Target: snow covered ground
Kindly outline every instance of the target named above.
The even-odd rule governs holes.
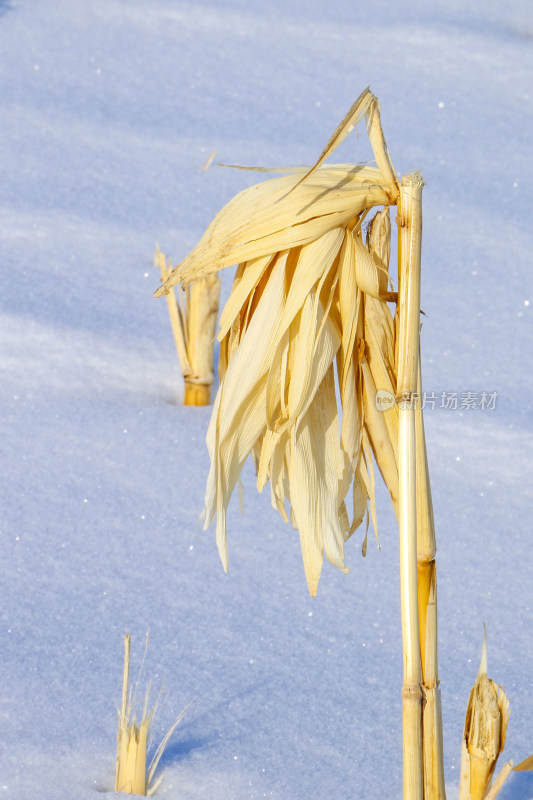
[[[194,701],[161,762],[163,781],[157,794],[168,798],[322,800],[328,797],[382,800],[401,797],[401,647],[396,526],[384,492],[378,497],[382,552],[372,543],[364,561],[356,537],[347,545],[348,577],[326,564],[316,599],[308,597],[297,537],[255,492],[252,469],[247,470],[244,518],[235,502],[229,516],[230,574],[221,571],[212,531],[203,534],[198,523],[208,465],[204,439],[210,410],[181,407],[182,386],[165,303],[151,297],[160,280],[151,262],[156,240],[175,262],[185,255],[219,207],[237,191],[258,180],[253,174],[201,166],[214,148],[221,162],[270,165],[313,163],[333,129],[366,84],[380,98],[385,133],[396,170],[424,172],[423,347],[425,389],[440,398],[426,420],[438,539],[440,658],[448,797],[456,797],[464,710],[480,654],[483,620],[489,628],[489,675],[504,686],[512,703],[506,755],[520,761],[533,751],[533,587],[530,549],[533,453],[531,342],[533,333],[531,270],[533,11],[527,0],[467,4],[452,0],[358,3],[281,0],[94,0],[0,1],[0,213],[1,523],[0,796],[20,800],[85,800],[113,794],[116,710],[121,690],[123,634],[132,632],[134,674],[150,629],[145,676],[164,683],[164,704],[154,732],[157,739],[187,702]],[[370,153],[364,132],[345,141],[336,160],[367,161]],[[501,800],[533,799],[533,775],[511,776]],[[439,409],[441,393],[475,393],[477,409]],[[497,395],[495,408],[480,408],[482,393]]]

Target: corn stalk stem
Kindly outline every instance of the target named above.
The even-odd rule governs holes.
[[[166,296],[170,320],[182,373],[185,378],[193,373],[187,352],[185,325],[182,312],[177,302],[174,292],[169,292]],[[165,255],[157,247],[153,262],[160,267],[161,278],[164,283],[167,280],[172,270],[170,260],[167,266]]]
[[[210,404],[211,390],[211,384],[205,384],[192,382],[185,379],[185,384],[184,405],[193,406],[204,406]]]
[[[419,173],[402,176],[398,206],[399,246],[399,298],[399,357],[397,383],[397,394],[410,396],[417,391],[419,347],[420,285],[422,214],[422,179]]]
[[[194,281],[187,287],[186,300],[188,340],[188,356],[194,372],[185,378],[185,405],[208,405],[210,401],[210,393],[214,377],[213,368],[213,348],[216,335],[216,328],[220,290],[220,280],[216,274]]]
[[[422,684],[417,595],[416,519],[415,478],[415,435],[413,410],[406,405],[399,411],[399,504],[401,609],[403,650],[403,683],[402,696],[403,718],[403,736],[404,800],[423,800],[422,696]]]
[[[398,206],[399,250],[399,338],[397,391],[400,399],[399,416],[399,510],[401,609],[403,649],[403,684],[402,697],[403,719],[403,774],[404,800],[424,800],[424,770],[422,724],[423,691],[418,606],[416,482],[416,417],[415,398],[418,382],[421,232],[421,196],[422,182],[419,174],[402,177]]]
[[[442,715],[437,662],[437,605],[436,564],[434,560],[423,563],[419,560],[418,565],[419,587],[419,618],[424,623],[424,636],[421,631],[422,677],[422,687],[424,698],[422,726],[423,730],[424,760],[424,780],[426,800],[445,800],[445,791],[443,759]],[[426,597],[426,588],[429,590]]]
[[[213,368],[213,352],[220,293],[220,279],[215,274],[195,280],[187,287],[184,304],[179,304],[173,290],[166,294],[171,323],[185,386],[184,404],[195,406],[209,405],[212,385],[214,377]],[[163,283],[168,279],[172,271],[170,261],[167,263],[164,255],[157,247],[153,262],[160,267]]]
[[[422,675],[422,687],[424,696],[423,717],[422,721],[424,754],[424,788],[426,800],[445,800],[445,790],[443,760],[442,716],[438,672],[437,600],[436,547],[433,512],[422,409],[420,399],[422,395],[421,366],[419,356],[418,373],[418,400],[415,413],[416,462],[417,563],[419,622]]]

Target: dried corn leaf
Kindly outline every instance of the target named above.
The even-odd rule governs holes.
[[[339,124],[333,133],[318,159],[313,166],[301,179],[300,182],[305,180],[317,170],[352,131],[369,108],[373,98],[368,86],[360,95],[353,104],[344,118]]]
[[[158,293],[162,294],[179,281],[189,282],[237,262],[232,292],[220,320],[219,388],[207,436],[211,465],[205,496],[205,527],[217,519],[217,545],[227,571],[226,510],[247,456],[252,455],[257,471],[257,485],[260,492],[269,481],[272,506],[299,531],[306,577],[311,595],[316,592],[324,555],[336,566],[344,571],[344,544],[370,512],[377,537],[373,457],[377,461],[394,501],[398,492],[396,442],[397,408],[387,417],[376,410],[376,382],[395,393],[394,323],[387,305],[390,240],[389,205],[397,193],[396,178],[375,121],[380,119],[375,99],[367,89],[343,120],[313,168],[288,168],[285,174],[241,192],[219,212],[196,247],[172,273]],[[365,113],[380,168],[321,164]],[[361,223],[371,208],[385,206],[370,224],[367,245],[361,239]],[[351,488],[353,510],[351,515],[344,501]],[[341,419],[337,402],[335,368],[337,372]]]
[[[527,758],[514,767],[514,771],[533,771],[533,754]]]
[[[154,296],[161,296],[177,283],[190,281],[228,266],[250,260],[313,241],[333,228],[346,225],[366,208],[389,204],[388,188],[379,170],[369,167],[353,166],[344,170],[324,167],[290,194],[286,193],[295,186],[296,178],[293,174],[269,180],[245,190],[232,199],[218,214],[208,227],[199,243],[173,271],[163,286],[158,289]]]
[[[333,372],[331,367],[319,388],[313,403],[309,407],[291,438],[291,456],[289,470],[289,479],[291,487],[291,503],[300,538],[305,571],[309,590],[312,596],[316,594],[324,552],[332,564],[345,571],[344,558],[344,536],[339,522],[338,483],[342,476],[342,458],[338,441],[338,423]]]

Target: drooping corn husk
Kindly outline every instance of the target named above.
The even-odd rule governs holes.
[[[206,494],[206,527],[217,515],[217,540],[223,564],[228,568],[224,513],[246,457],[257,451],[259,489],[270,479],[274,506],[287,518],[286,503],[291,505],[291,520],[300,533],[305,570],[311,595],[316,592],[323,554],[337,567],[344,569],[344,540],[353,530],[344,501],[361,456],[361,427],[363,420],[364,331],[376,322],[363,325],[362,296],[377,297],[388,288],[384,267],[376,264],[360,237],[361,204],[388,202],[388,195],[376,170],[338,167],[317,170],[308,180],[286,196],[298,173],[254,187],[255,203],[264,186],[268,210],[272,183],[284,182],[274,195],[282,199],[270,214],[269,224],[277,233],[267,233],[268,247],[290,243],[296,237],[289,229],[306,227],[298,222],[279,233],[284,216],[277,206],[300,201],[308,205],[311,224],[325,231],[312,241],[272,253],[259,250],[258,241],[267,227],[264,219],[257,233],[246,232],[252,242],[241,244],[253,257],[238,267],[232,292],[221,318],[220,386],[208,435],[208,445],[212,458]],[[196,248],[176,270],[171,280],[188,279],[206,273],[218,262],[230,263],[235,256],[221,256],[228,248],[227,222],[217,218]],[[348,198],[340,216],[348,224],[330,227],[332,214],[327,207],[323,221],[317,214],[317,197],[324,208],[324,196],[333,195],[333,204],[339,209],[339,187]],[[338,415],[332,368],[335,361],[340,375],[342,407],[341,442],[336,435]],[[375,412],[375,388],[368,372],[367,402]],[[375,437],[379,468],[383,468],[382,443]],[[397,476],[390,479],[391,496],[397,496]],[[379,343],[373,344],[372,357],[377,363]],[[243,215],[247,226],[254,210]],[[220,215],[228,216],[228,206]]]
[[[206,491],[205,526],[217,518],[217,541],[224,568],[228,566],[225,520],[226,508],[247,456],[253,453],[257,468],[259,491],[270,481],[273,506],[299,530],[306,577],[311,595],[316,592],[324,552],[332,563],[344,570],[344,542],[361,521],[361,489],[372,495],[372,451],[398,510],[398,409],[395,405],[383,413],[375,407],[377,390],[396,393],[395,327],[387,302],[396,298],[389,292],[390,220],[388,206],[398,198],[399,186],[382,133],[377,99],[365,89],[343,121],[312,168],[287,168],[286,174],[242,191],[219,212],[198,244],[155,293],[159,297],[180,281],[186,285],[238,261],[233,290],[220,318],[220,385],[208,433],[211,468]],[[364,115],[379,167],[322,164]],[[361,227],[365,214],[379,206],[384,207],[370,224],[367,242],[363,242]],[[344,500],[352,484],[355,503],[351,520]],[[342,414],[337,407],[333,370],[336,365]],[[368,454],[362,446],[363,427],[368,437]]]
[[[398,406],[395,402],[388,408],[379,408],[376,399],[378,390],[387,392],[393,399],[396,394],[395,335],[393,318],[386,301],[379,298],[387,296],[389,269],[391,226],[388,208],[376,213],[369,226],[367,238],[367,245],[372,262],[376,265],[379,284],[378,291],[364,294],[364,329],[365,353],[368,366],[363,366],[365,379],[363,383],[365,388],[365,422],[380,471],[389,490],[396,515],[398,515],[398,438],[399,433]]]
[[[212,383],[214,378],[213,369],[213,347],[216,331],[220,290],[220,279],[215,275],[209,275],[191,283],[187,288],[181,305],[173,292],[167,292],[167,300],[172,328],[185,385],[184,404],[198,406],[209,404]],[[160,267],[162,280],[166,281],[172,270],[171,264],[157,246],[154,257],[154,264]]]
[[[487,676],[487,651],[485,630],[480,666],[477,677],[469,697],[466,715],[461,757],[461,777],[459,793],[459,800],[484,800],[490,789],[497,760],[504,748],[509,717],[509,701],[503,689]]]

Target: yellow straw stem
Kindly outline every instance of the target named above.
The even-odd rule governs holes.
[[[174,291],[170,290],[166,294],[171,324],[182,374],[185,382],[184,404],[194,406],[210,405],[211,389],[214,378],[213,366],[214,356],[214,345],[220,293],[220,279],[215,274],[199,279],[189,284],[186,291],[184,309],[179,305]],[[160,268],[163,283],[168,279],[172,271],[170,260],[167,262],[164,255],[157,246],[154,257],[154,264]]]
[[[186,339],[186,333],[182,314],[174,293],[172,292],[166,295],[172,330],[180,363],[182,373],[185,378],[192,373],[192,368],[187,354]],[[161,251],[157,245],[154,257],[154,265],[159,266],[162,280],[164,283],[169,276],[172,270],[170,259],[167,266],[165,255]]]
[[[424,797],[428,800],[445,800],[446,796],[442,764],[443,763],[442,719],[440,690],[436,687],[432,689],[424,688],[423,727],[424,761]]]
[[[220,280],[216,274],[210,276],[196,280],[187,287],[186,299],[188,344],[188,357],[192,367],[192,372],[189,376],[185,376],[185,405],[210,405],[210,390],[214,379],[213,366],[213,354],[219,303],[220,287]]]
[[[424,800],[424,769],[422,727],[422,675],[418,607],[416,488],[416,412],[413,398],[416,392],[418,375],[419,329],[421,207],[421,177],[417,174],[405,176],[401,182],[398,213],[399,237],[399,304],[398,395],[403,397],[399,409],[399,511],[401,607],[404,672],[402,697],[403,705],[404,800]]]
[[[423,182],[419,172],[402,177],[398,210],[399,242],[399,333],[397,391],[399,396],[416,392],[417,384],[419,349],[420,285],[422,219],[422,190]]]
[[[401,606],[404,672],[402,696],[403,706],[403,753],[404,775],[404,800],[423,800],[422,704],[420,647],[417,596],[416,517],[415,490],[415,434],[413,412],[407,405],[399,410],[399,509]]]
[[[207,384],[193,383],[186,380],[185,383],[185,387],[184,404],[191,406],[204,406],[210,404],[211,390],[211,385]]]
[[[117,738],[117,755],[115,779],[115,791],[144,795],[146,791],[146,754],[147,740],[150,717],[143,716],[140,726],[135,725],[135,719],[130,723],[129,686],[130,643],[130,635],[126,634],[124,641],[125,646],[122,699]]]
[[[500,791],[512,770],[513,770],[513,761],[511,760],[504,765],[495,780],[490,789],[485,796],[483,800],[495,800]]]

